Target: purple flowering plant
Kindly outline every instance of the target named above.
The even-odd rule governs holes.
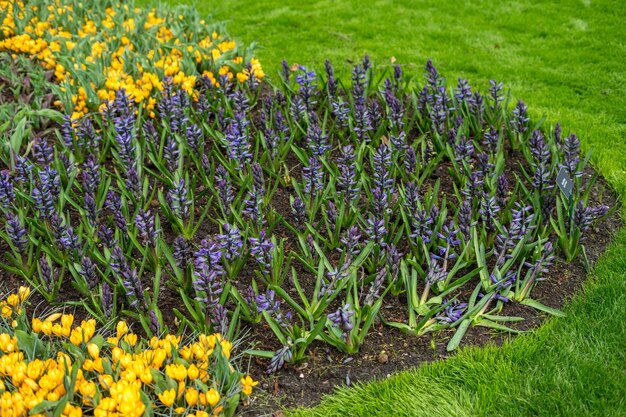
[[[410,84],[401,66],[381,76],[367,56],[353,68],[351,83],[343,85],[328,61],[320,75],[310,68],[284,65],[279,85],[231,82],[221,77],[219,87],[206,78],[198,79],[193,96],[167,77],[151,118],[123,89],[98,112],[75,121],[60,118],[59,141],[38,138],[29,146],[17,135],[0,155],[0,237],[9,248],[0,260],[3,268],[26,279],[52,302],[64,284],[77,288],[79,301],[103,323],[123,315],[141,322],[146,332],[167,331],[157,301],[164,292],[182,300],[174,314],[181,327],[224,332],[234,337],[242,321],[268,324],[278,340],[271,352],[255,352],[270,359],[271,371],[303,359],[316,339],[348,353],[357,352],[377,316],[384,324],[415,335],[446,328],[457,330],[449,347],[456,348],[472,324],[506,331],[507,317],[498,315],[508,301],[522,303],[548,311],[532,299],[532,290],[543,279],[549,279],[551,262],[574,260],[583,250],[585,234],[609,211],[601,202],[590,204],[591,185],[577,135],[563,135],[560,127],[550,132],[530,118],[527,104],[517,100],[510,102],[501,82],[492,81],[484,95],[475,90],[467,80],[459,79],[451,89],[431,60],[426,64],[423,85]],[[406,317],[395,322],[384,317],[384,306],[394,296],[406,303]],[[574,183],[571,200],[562,196],[555,179],[563,169]]]

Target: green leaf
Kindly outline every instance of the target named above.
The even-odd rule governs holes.
[[[565,313],[557,309],[552,308],[545,305],[533,299],[527,298],[520,302],[521,304],[526,305],[549,314],[560,317],[565,317],[566,315]]]
[[[461,341],[468,329],[471,323],[471,319],[466,319],[462,321],[453,337],[449,340],[446,350],[449,352],[455,350],[459,345]]]

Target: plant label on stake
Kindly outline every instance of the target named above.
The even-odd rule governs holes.
[[[568,198],[569,204],[569,211],[568,215],[570,227],[570,230],[573,226],[572,218],[573,216],[573,206],[572,193],[574,186],[573,182],[566,170],[565,167],[561,167],[557,176],[557,184],[560,189],[564,195]]]
[[[567,173],[566,169],[563,166],[559,171],[557,178],[557,183],[560,189],[567,198],[571,199],[574,186],[573,182]]]

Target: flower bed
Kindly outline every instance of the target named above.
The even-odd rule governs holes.
[[[540,120],[532,123],[522,100],[511,106],[502,84],[492,80],[488,93],[480,94],[461,78],[452,89],[429,60],[422,85],[398,66],[389,75],[375,72],[368,57],[354,67],[350,88],[338,81],[328,61],[323,75],[284,62],[281,78],[269,85],[256,61],[242,68],[243,59],[217,47],[193,66],[198,44],[217,40],[203,35],[197,26],[184,49],[166,36],[161,40],[182,54],[161,70],[148,71],[142,55],[170,50],[139,48],[142,36],[125,44],[126,49],[97,71],[78,66],[57,76],[68,113],[55,137],[45,136],[5,149],[1,157],[6,168],[0,172],[1,239],[6,248],[0,258],[0,267],[30,283],[50,304],[59,301],[86,310],[95,322],[86,321],[84,326],[107,325],[111,319],[125,318],[141,326],[148,339],[192,329],[237,340],[244,330],[253,332],[246,354],[262,356],[268,374],[304,362],[314,342],[354,355],[366,341],[374,323],[415,336],[448,329],[447,350],[456,349],[472,326],[515,332],[511,325],[522,318],[508,315],[511,305],[523,305],[552,314],[562,314],[531,297],[537,284],[547,278],[555,259],[568,263],[585,254],[583,243],[591,227],[609,211],[601,196],[591,194],[595,184],[575,134],[563,134],[560,124],[547,129]],[[11,29],[0,48],[27,53],[49,66],[38,45],[59,41],[51,39],[19,45],[21,35]],[[155,391],[162,405],[183,407],[181,388],[169,387]],[[87,43],[65,48],[54,60],[72,58],[90,64]],[[145,20],[153,19],[157,39],[177,22],[174,14],[163,21],[147,13]],[[33,329],[47,336],[68,330],[46,320],[33,322]],[[123,8],[101,14],[101,24],[129,12]],[[133,31],[126,15],[114,27]],[[25,18],[29,32],[38,30],[33,18]],[[252,379],[242,380],[243,392],[249,395]],[[81,89],[90,88],[92,99],[81,99]],[[218,63],[229,56],[228,74]],[[181,71],[185,61],[194,69]],[[206,57],[211,71],[202,70]]]
[[[114,331],[97,331],[95,320],[91,319],[76,325],[72,314],[54,313],[43,319],[33,318],[31,328],[26,317],[26,302],[30,289],[21,286],[18,292],[9,295],[0,302],[3,320],[0,334],[0,411],[3,416],[46,415],[80,416],[84,413],[99,416],[119,415],[138,416],[161,414],[206,416],[213,415],[233,415],[241,396],[250,395],[255,382],[235,371],[229,361],[232,344],[218,334],[198,336],[195,340],[181,343],[181,336],[166,335],[162,338],[154,337],[146,342],[130,331],[125,321],[118,321]]]
[[[251,56],[251,50],[243,48],[228,36],[221,25],[212,24],[200,18],[195,10],[188,7],[148,9],[135,8],[132,2],[121,3],[109,0],[94,3],[57,0],[52,3],[45,1],[31,1],[26,5],[20,1],[0,1],[0,50],[28,55],[40,62],[44,68],[54,71],[54,78],[61,85],[57,91],[61,104],[74,121],[107,100],[113,100],[117,90],[123,87],[146,112],[152,112],[156,101],[155,91],[161,89],[160,81],[165,76],[170,76],[175,84],[181,86],[191,95],[198,76],[205,76],[214,84],[235,78],[243,83],[251,73],[258,79],[265,77],[260,63]]]

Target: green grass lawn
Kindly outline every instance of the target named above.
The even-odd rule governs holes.
[[[228,31],[246,43],[259,42],[258,54],[268,74],[274,77],[283,59],[322,70],[324,58],[330,58],[345,79],[352,64],[368,53],[379,66],[390,66],[394,56],[407,72],[420,76],[426,59],[431,57],[440,71],[450,79],[467,77],[472,85],[485,92],[490,78],[505,82],[515,98],[525,99],[535,120],[546,114],[550,123],[561,120],[565,132],[574,131],[581,137],[584,149],[593,148],[593,163],[624,198],[626,187],[626,3],[619,1],[546,2],[430,1],[370,1],[354,2],[326,0],[321,2],[273,0],[261,2],[230,0],[196,4],[200,10],[228,22]],[[550,320],[536,332],[520,337],[500,348],[467,349],[454,358],[397,375],[388,380],[339,391],[314,409],[290,411],[294,416],[349,416],[468,415],[553,416],[626,415],[626,230],[618,232],[607,255],[600,260],[582,292],[566,307],[567,318]]]

